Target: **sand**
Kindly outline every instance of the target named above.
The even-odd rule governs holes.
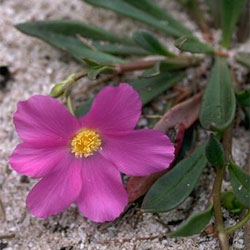
[[[7,159],[19,141],[12,122],[12,117],[18,101],[26,99],[35,94],[47,94],[54,84],[64,79],[70,74],[83,68],[69,56],[36,39],[28,37],[15,29],[13,25],[24,21],[66,18],[82,20],[116,32],[129,33],[136,29],[144,26],[104,10],[96,10],[78,0],[56,0],[52,1],[48,0],[39,1],[35,0],[0,0],[0,65],[8,65],[13,78],[7,82],[6,88],[0,90],[0,195],[6,214],[6,221],[0,220],[0,250],[24,250],[29,249],[36,250],[111,249],[118,250],[133,249],[204,250],[218,249],[218,241],[211,236],[201,235],[188,238],[167,238],[163,236],[176,226],[164,225],[166,223],[174,224],[175,221],[184,219],[192,213],[204,209],[211,189],[211,184],[214,177],[212,169],[208,168],[205,172],[192,196],[188,198],[182,206],[171,212],[158,215],[154,214],[140,214],[135,208],[133,216],[126,216],[122,219],[110,224],[100,225],[89,221],[80,214],[74,205],[59,215],[43,220],[35,218],[30,214],[25,205],[26,196],[37,181],[23,177],[10,169]],[[242,167],[245,163],[250,143],[250,138],[246,136],[246,130],[238,129],[235,133],[233,145],[234,158]],[[167,5],[164,1],[160,2],[175,14],[184,23],[194,30],[198,30],[196,26],[188,20],[181,7],[172,0]],[[232,249],[243,249],[244,245],[243,236],[243,230],[239,230],[231,239]],[[226,224],[234,224],[239,217],[226,214]],[[147,120],[141,119],[141,126],[147,126]],[[243,68],[239,67],[240,72],[246,73]],[[167,43],[172,44],[172,40],[168,38]],[[82,85],[87,84],[86,80],[81,82]],[[161,99],[156,103],[161,106]]]

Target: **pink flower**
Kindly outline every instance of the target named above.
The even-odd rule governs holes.
[[[23,142],[18,145],[9,159],[12,168],[19,173],[35,178],[42,178],[33,188],[27,198],[27,206],[33,215],[41,218],[45,218],[63,211],[72,203],[76,203],[82,214],[91,220],[97,222],[112,221],[121,214],[128,202],[128,195],[123,186],[120,172],[130,175],[144,176],[168,168],[174,157],[174,147],[166,135],[159,131],[147,129],[134,130],[141,113],[141,101],[136,91],[129,84],[121,84],[117,88],[110,86],[104,88],[96,97],[88,114],[79,119],[71,115],[66,108],[55,99],[48,96],[36,95],[25,101],[19,103],[18,108],[14,116],[14,123],[18,134]]]

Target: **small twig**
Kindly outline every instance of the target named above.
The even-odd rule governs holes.
[[[190,91],[186,89],[178,87],[179,86],[174,86],[173,89],[174,91],[178,91],[180,94],[177,98],[174,103],[175,105],[182,102],[186,97],[190,96]]]
[[[99,244],[108,244],[112,242],[117,243],[133,242],[138,241],[145,241],[150,240],[159,239],[159,241],[160,241],[167,238],[167,237],[166,233],[165,235],[160,235],[145,237],[128,238],[119,239],[115,239],[100,241]]]
[[[118,74],[119,74],[131,71],[147,69],[152,67],[156,64],[155,63],[159,62],[159,60],[147,60],[149,61],[143,60],[140,60],[136,61],[127,63],[119,64],[116,65],[114,71]]]
[[[164,116],[160,115],[143,115],[144,118],[151,119],[160,119]]]
[[[15,237],[15,234],[13,233],[9,233],[11,234],[0,235],[0,240],[5,239],[10,239]]]
[[[6,215],[4,206],[0,198],[0,216],[1,216],[3,221],[7,220],[6,219]]]

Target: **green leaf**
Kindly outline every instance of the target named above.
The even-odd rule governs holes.
[[[211,134],[209,141],[207,142],[206,149],[206,157],[210,164],[218,168],[223,168],[221,167],[225,166],[226,162],[224,151],[224,150],[220,142],[212,135]]]
[[[208,84],[204,94],[201,108],[200,117],[200,121],[203,127],[207,129],[223,130],[227,128],[232,122],[234,117],[236,105],[235,96],[234,91],[232,86],[232,82],[229,69],[228,68],[226,60],[222,58],[217,58],[212,70]]]
[[[134,55],[132,56],[139,55],[143,56],[145,55],[149,55],[149,53],[145,50],[136,46],[126,45],[115,43],[103,42],[93,41],[92,43],[95,48],[103,52],[116,55],[129,56]]]
[[[167,57],[163,60],[165,61],[158,62],[151,68],[147,70],[146,69],[141,77],[146,77],[144,78],[155,76],[163,72],[169,71],[173,71],[182,69],[187,68],[193,66],[199,65],[201,61],[201,58],[197,57],[177,56],[173,57]]]
[[[157,62],[153,67],[146,70],[145,69],[143,73],[140,77],[146,78],[150,78],[158,75],[161,73],[161,69],[160,68],[161,62]]]
[[[236,60],[243,65],[250,69],[250,53],[248,52],[238,52],[236,56]]]
[[[129,4],[134,6],[138,9],[139,9],[152,16],[158,20],[164,21],[170,26],[175,29],[179,31],[180,35],[187,34],[191,35],[193,33],[188,28],[184,26],[178,21],[174,18],[165,10],[157,5],[151,0],[142,0],[138,1],[132,0],[125,0],[125,2],[129,3]]]
[[[181,37],[175,41],[175,46],[179,49],[183,51],[185,51],[193,53],[203,53],[214,54],[215,52],[213,48],[208,44],[202,42],[197,39],[197,38],[185,36],[183,36]]]
[[[207,163],[205,152],[205,145],[203,145],[195,150],[196,151],[183,160],[178,163],[173,169],[168,172],[163,176],[157,180],[146,195],[142,205],[142,209],[146,212],[166,212],[175,208],[181,204],[188,197],[195,187],[199,179],[201,174]]]
[[[167,56],[174,56],[174,54],[170,53],[157,39],[157,38],[150,33],[146,31],[137,31],[133,33],[133,38],[137,44],[147,51],[148,51],[152,54]]]
[[[239,19],[236,32],[237,42],[242,43],[247,41],[250,37],[250,0],[246,1],[245,5]]]
[[[250,107],[250,88],[248,89],[247,89],[243,91],[237,93],[236,95],[237,99],[241,106],[246,107]]]
[[[88,73],[88,78],[91,80],[95,80],[100,73],[111,73],[112,71],[112,67],[108,66],[102,66],[100,67],[99,66],[92,68]]]
[[[209,33],[209,30],[210,28],[207,23],[205,17],[203,10],[200,7],[200,1],[198,0],[179,0],[186,8],[189,15],[195,22],[199,27],[201,29],[202,33]]]
[[[227,209],[228,211],[232,213],[237,214],[241,213],[245,207],[236,199],[235,193],[231,190],[224,192],[221,195],[221,200],[223,207]]]
[[[221,4],[222,6],[221,0],[220,1],[216,0],[206,0],[206,2],[209,8],[210,13],[212,17],[215,27],[218,28],[220,26],[221,20],[221,14],[222,10],[221,12],[222,7]]]
[[[179,37],[183,34],[177,29],[169,25],[168,22],[163,23],[159,22],[158,18],[156,18],[149,14],[143,10],[135,7],[134,4],[129,4],[127,1],[121,0],[81,0],[92,5],[104,8],[109,9],[120,14],[137,20],[147,24],[150,26],[160,30],[164,32],[169,35],[171,35],[175,37]],[[141,0],[141,4],[143,5],[144,4]]]
[[[177,72],[169,73],[171,72],[166,72],[154,77],[153,77],[149,79],[139,79],[129,84],[134,87],[138,92],[144,105],[148,103],[163,92],[170,88],[176,83],[180,81],[184,78],[185,74],[182,72]],[[76,116],[79,117],[87,113],[91,105],[93,99],[92,99],[82,105],[80,105],[76,110]]]
[[[209,208],[204,211],[198,213],[192,216],[178,228],[177,229],[177,230],[169,234],[173,237],[179,236],[183,237],[190,236],[201,233],[203,231],[210,221],[212,217],[213,213],[213,206],[212,204]]]
[[[221,23],[222,35],[222,39],[221,43],[225,48],[229,48],[231,46],[231,42],[232,36],[235,30],[235,28],[239,18],[244,6],[245,6],[246,0],[222,0],[222,18]]]
[[[39,37],[39,31],[43,32],[53,33],[54,35],[59,34],[68,37],[76,37],[77,34],[85,38],[88,38],[92,40],[101,41],[108,41],[113,43],[117,43],[131,45],[136,45],[131,38],[127,36],[121,36],[92,25],[81,22],[74,20],[54,20],[52,21],[47,21],[29,22],[23,23],[16,25],[18,29],[27,34]]]
[[[249,208],[250,208],[250,175],[248,174],[243,170],[237,166],[234,162],[230,162],[229,169],[230,179],[236,198],[244,205]]]
[[[96,27],[81,22],[66,20],[58,20],[54,21],[34,22],[21,23],[16,26],[19,30],[29,35],[37,37],[58,48],[68,52],[69,53],[79,60],[86,58],[97,61],[101,63],[114,62],[121,62],[124,60],[121,59],[102,52],[106,52],[111,54],[124,55],[146,55],[149,53],[136,46],[134,41],[130,38],[125,36],[119,36]]]

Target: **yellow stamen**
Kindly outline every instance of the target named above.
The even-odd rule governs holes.
[[[92,129],[82,129],[74,136],[71,142],[71,152],[74,153],[77,158],[79,157],[81,158],[84,156],[86,159],[89,156],[94,154],[94,152],[100,149],[101,149],[102,140],[98,132]]]

